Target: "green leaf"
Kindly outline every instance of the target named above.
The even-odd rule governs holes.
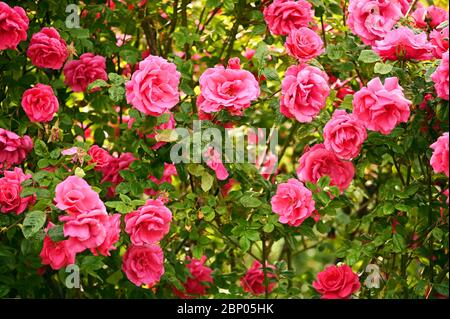
[[[391,72],[393,68],[393,65],[389,64],[381,63],[382,62],[377,62],[374,67],[374,72],[380,74],[387,74]]]
[[[87,90],[90,91],[93,89],[97,88],[108,87],[109,85],[106,81],[99,79],[97,79],[88,85]]]
[[[249,195],[246,195],[240,198],[240,203],[245,207],[250,208],[254,208],[259,207],[262,203],[259,199]]]
[[[125,88],[121,86],[115,86],[115,85],[111,87],[108,90],[109,95],[112,101],[117,102],[115,103],[119,102],[124,98],[125,94]]]
[[[23,224],[22,231],[25,238],[27,239],[29,238],[38,232],[44,225],[46,220],[46,216],[45,212],[41,211],[28,212],[23,222]]]
[[[214,177],[208,173],[206,172],[204,172],[201,177],[201,187],[204,192],[208,192],[211,188],[213,184],[214,180]]]
[[[108,74],[108,79],[109,77],[110,82],[116,86],[120,86],[125,83],[125,78],[118,74],[112,72]]]
[[[63,225],[56,225],[49,229],[47,233],[51,240],[55,242],[58,242],[64,240],[65,236],[64,237]]]
[[[46,143],[39,139],[38,139],[34,141],[34,152],[40,157],[48,157],[48,149]]]
[[[280,80],[278,75],[275,69],[271,67],[268,67],[263,69],[263,75],[269,80],[275,81],[279,81]]]
[[[243,252],[249,251],[247,250],[250,248],[250,244],[251,244],[249,239],[245,237],[241,237],[239,240],[239,244]]]
[[[274,227],[274,224],[270,223],[268,223],[264,225],[263,230],[263,231],[267,233],[271,233],[274,229],[275,225]]]
[[[360,61],[366,63],[373,63],[375,62],[380,61],[380,57],[373,51],[371,50],[362,50],[358,59]]]
[[[112,285],[117,285],[119,281],[123,278],[123,275],[121,270],[118,270],[114,272],[106,279],[106,282]]]
[[[394,233],[392,239],[393,247],[393,251],[398,253],[402,252],[406,249],[407,245],[405,239],[398,233]]]

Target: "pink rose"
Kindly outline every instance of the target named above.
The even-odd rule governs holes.
[[[272,34],[277,35],[288,35],[291,31],[301,27],[307,27],[309,23],[313,21],[314,11],[311,4],[304,0],[293,1],[289,0],[275,0],[274,2],[264,9],[264,18]]]
[[[391,0],[350,0],[348,10],[348,16],[347,23],[352,32],[361,38],[362,42],[367,45],[371,45],[375,43],[376,40],[382,40],[387,32],[391,30],[397,22],[402,16],[401,7],[397,1]]]
[[[118,157],[111,156],[108,164],[108,168],[103,170],[103,177],[100,183],[109,182],[115,185],[123,181],[123,179],[120,175],[121,170],[127,170],[133,161],[134,162],[136,159],[132,153],[123,153]]]
[[[85,213],[81,213],[75,216],[71,215],[66,215],[59,218],[60,221],[65,222],[63,227],[64,235],[68,237],[67,244],[69,250],[76,253],[84,251],[84,250],[99,247],[103,242],[104,244],[107,234],[107,228],[109,225],[109,217],[105,210],[100,209],[96,209]]]
[[[106,60],[104,57],[90,53],[86,53],[81,55],[79,60],[73,60],[66,63],[63,70],[65,78],[65,84],[71,87],[74,92],[83,92],[87,90],[87,86],[96,80],[106,80],[108,79],[106,71]]]
[[[323,144],[317,144],[304,152],[299,161],[299,166],[297,169],[297,173],[299,180],[304,182],[308,181],[316,184],[322,176],[330,176],[330,186],[337,186],[342,193],[350,184],[353,178],[355,171],[353,164],[350,162],[339,159],[334,153],[327,150]]]
[[[69,55],[65,40],[61,38],[57,30],[52,27],[49,28],[45,27],[39,32],[34,34],[31,39],[27,52],[27,54],[34,66],[41,68],[46,68],[60,70],[67,59]]]
[[[18,6],[11,8],[8,4],[4,2],[0,2],[0,50],[11,49],[15,50],[20,42],[27,40],[27,33],[29,22],[29,20],[24,9]]]
[[[172,213],[164,204],[161,200],[155,200],[149,199],[144,206],[139,207],[136,211],[130,213],[125,216],[125,220],[126,226],[125,230],[130,236],[131,242],[136,245],[151,244],[159,241],[170,231],[170,223],[172,220]]]
[[[326,100],[330,92],[330,89],[327,82],[328,80],[326,73],[315,67],[304,64],[298,66],[294,65],[289,67],[286,72],[285,77],[282,83],[282,95],[280,101],[280,112],[289,118],[293,118],[302,123],[311,122],[326,105]]]
[[[269,180],[269,179],[271,175],[276,173],[277,166],[278,162],[278,156],[270,152],[269,153],[263,152],[257,159],[255,165],[255,166],[259,171],[259,172],[265,179]]]
[[[62,268],[75,263],[75,258],[76,254],[68,248],[67,244],[67,240],[55,242],[47,235],[46,235],[43,242],[43,246],[40,254],[41,260],[42,265],[49,265],[54,270],[58,270]],[[47,233],[49,229],[56,226],[52,223],[50,221],[45,231]]]
[[[416,35],[413,30],[407,27],[400,27],[387,32],[383,40],[375,41],[375,44],[372,48],[377,54],[385,60],[419,60],[417,61],[425,60],[429,60],[433,58],[432,53],[433,45],[428,42],[426,33],[424,32]]]
[[[211,147],[209,147],[205,153],[204,156],[204,160],[205,160],[208,167],[215,171],[216,175],[219,180],[224,180],[228,178],[229,174],[222,162],[221,155],[215,148]]]
[[[292,30],[289,34],[286,40],[285,45],[286,50],[289,55],[295,58],[300,62],[305,62],[314,58],[320,55],[325,51],[323,46],[323,42],[320,36],[310,29],[305,27],[300,27],[302,28]]]
[[[449,19],[448,13],[446,10],[432,5],[428,7],[420,7],[415,10],[411,15],[415,21],[416,27],[421,28],[427,28],[428,24],[433,29],[440,25],[443,22]]]
[[[347,299],[355,292],[359,290],[360,286],[358,275],[352,271],[352,270],[349,266],[345,265],[337,266],[333,265],[328,267],[317,275],[317,279],[313,283],[313,287],[322,295],[322,299]]]
[[[365,124],[366,128],[373,131],[377,131],[383,134],[388,134],[400,123],[407,122],[410,114],[410,109],[411,101],[405,98],[402,87],[398,83],[398,78],[394,77],[386,78],[384,86],[378,77],[368,82],[367,86],[355,93],[353,103],[353,112],[356,117]]]
[[[433,56],[438,59],[442,59],[443,54],[449,49],[449,28],[448,26],[443,29],[439,31],[437,29],[430,32],[430,43],[434,46],[432,50]]]
[[[250,103],[258,98],[260,91],[258,83],[252,73],[246,70],[240,70],[239,59],[230,59],[230,63],[226,69],[222,66],[217,66],[213,68],[208,68],[201,76],[199,81],[201,94],[197,97],[197,105],[202,112],[208,113],[217,112],[224,109],[234,115],[241,115],[243,109],[250,107]]]
[[[430,160],[430,163],[435,173],[444,173],[449,178],[449,135],[446,131],[443,135],[438,138],[437,141],[430,146],[433,150],[432,156]]]
[[[148,115],[157,116],[167,112],[175,106],[179,101],[179,92],[178,88],[181,75],[176,69],[175,65],[160,57],[150,55],[139,63],[139,67],[133,74],[131,80],[126,83],[126,98],[128,103],[138,110]]]
[[[186,266],[187,270],[188,268],[189,275],[186,280],[183,284],[184,288],[183,292],[176,290],[176,294],[182,298],[189,298],[193,296],[201,296],[206,294],[206,291],[209,286],[208,283],[212,283],[213,279],[211,275],[212,269],[204,265],[206,260],[206,256],[202,256],[201,259],[197,259],[188,257],[187,259],[189,262]]]
[[[161,276],[164,274],[164,258],[162,249],[158,245],[152,244],[148,245],[138,246],[134,245],[130,246],[123,257],[123,263],[122,268],[129,280],[138,286],[145,284],[151,287],[159,281]]]
[[[163,183],[167,183],[171,184],[172,182],[172,176],[177,176],[176,166],[174,164],[164,163],[164,168],[163,175],[160,180],[159,178],[158,180],[155,176],[149,176],[149,179],[155,183],[155,184],[159,185]],[[150,188],[145,190],[145,193],[150,196],[154,196],[160,193]]]
[[[343,159],[350,160],[358,156],[362,146],[367,137],[367,133],[364,124],[357,119],[353,114],[349,114],[343,110],[335,110],[333,114],[332,119],[328,121],[323,130],[324,144],[326,149],[335,153],[339,158]]]
[[[100,199],[98,193],[96,193],[84,179],[76,176],[70,176],[56,186],[55,191],[55,196],[54,200],[58,209],[65,210],[70,214],[76,214],[87,213],[96,210],[100,210],[106,213],[106,209],[103,203]]]
[[[400,6],[401,8],[402,14],[405,15],[409,9],[409,8],[411,5],[413,0],[396,0]],[[416,5],[416,7],[421,6],[423,5],[419,2],[417,2]]]
[[[56,113],[58,112],[59,106],[58,100],[54,94],[52,87],[47,85],[41,84],[40,83],[31,88],[25,91],[22,97],[22,106],[30,121],[35,122],[47,122],[51,121]]]
[[[449,101],[449,52],[448,50],[442,55],[442,59],[439,65],[431,76],[432,81],[433,79],[435,89],[438,97]],[[1,135],[0,137],[0,153],[1,151]],[[0,157],[1,159],[1,152]]]
[[[265,278],[262,264],[258,261],[254,261],[253,265],[248,270],[245,275],[241,280],[241,286],[243,287],[244,291],[250,293],[254,295],[259,295],[264,294],[266,289],[265,282]],[[276,268],[272,265],[267,264],[266,269],[268,285],[267,289],[269,293],[271,292],[277,283],[270,279],[276,278],[276,276],[272,271]]]
[[[104,225],[106,230],[106,235],[104,241],[100,245],[90,249],[93,254],[96,255],[99,253],[104,256],[110,256],[110,251],[117,249],[114,245],[119,239],[121,230],[120,226],[120,222],[121,214],[114,214],[112,215],[108,215],[108,218]]]
[[[308,189],[297,179],[291,178],[285,183],[278,185],[276,193],[271,200],[272,210],[279,215],[279,222],[285,224],[292,226],[300,226],[306,218],[310,217],[315,209],[315,203],[312,197],[312,192]]]
[[[102,148],[96,145],[92,145],[88,151],[88,155],[92,158],[90,162],[89,161],[90,164],[95,163],[95,168],[93,168],[97,171],[101,171],[108,170],[110,169],[109,165],[111,161],[112,157],[109,153],[109,152]]]
[[[19,136],[13,132],[0,128],[0,168],[4,167],[8,168],[12,165],[20,164],[24,161],[28,154],[33,148],[33,143],[30,137],[26,135],[22,137]]]
[[[21,168],[16,167],[13,171],[4,171],[4,177],[0,178],[0,211],[3,213],[9,213],[13,212],[17,215],[21,214],[29,205],[35,202],[35,195],[29,196],[22,198],[20,194],[22,190],[21,183],[28,179],[32,178],[31,174],[24,174]]]

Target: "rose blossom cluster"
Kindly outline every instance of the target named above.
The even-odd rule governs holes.
[[[78,60],[72,60],[66,63],[64,67],[63,71],[65,78],[65,84],[69,86],[74,92],[85,92],[87,88],[90,84],[96,80],[102,80],[106,81],[108,79],[106,71],[106,60],[104,57],[90,53],[85,53],[80,56]]]
[[[125,231],[130,236],[131,244],[123,258],[122,268],[128,279],[137,286],[144,284],[151,286],[158,282],[160,278],[164,273],[164,256],[161,248],[158,243],[169,231],[172,218],[172,213],[164,204],[160,199],[155,200],[150,199],[142,206],[125,216]]]
[[[29,25],[29,20],[24,9],[18,6],[11,8],[8,4],[4,2],[0,2],[0,51],[4,50],[9,49],[15,50],[20,42],[27,40],[27,32]]]
[[[59,221],[63,223],[63,232],[66,239],[59,241],[55,241],[49,236],[48,232],[54,225],[50,222],[47,227],[47,233],[40,256],[43,264],[48,264],[51,268],[56,270],[73,263],[77,254],[89,249],[95,255],[100,254],[104,256],[110,256],[110,251],[115,249],[114,244],[118,241],[120,234],[120,214],[109,215],[104,204],[98,195],[84,179],[76,176],[70,176],[56,186],[54,202],[57,208],[66,212],[66,214],[59,217]]]

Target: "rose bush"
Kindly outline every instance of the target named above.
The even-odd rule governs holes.
[[[449,79],[448,50],[448,1],[374,0],[116,0],[58,1],[0,0],[0,297],[17,298],[339,298],[448,298]],[[249,138],[231,143],[256,154],[230,160],[223,143],[211,140],[214,132],[224,136],[238,130]],[[70,287],[72,265],[79,267],[80,289]],[[278,145],[269,151],[266,147],[277,137]],[[181,149],[180,162],[173,159],[176,148]],[[74,2],[80,12],[65,9]],[[182,141],[188,141],[185,149],[179,148]]]

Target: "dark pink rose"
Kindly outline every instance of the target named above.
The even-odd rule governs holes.
[[[433,79],[435,89],[438,97],[444,99],[448,101],[449,99],[449,52],[448,50],[442,55],[442,59],[439,65],[431,76],[432,81]],[[1,157],[1,136],[0,138],[0,159]]]
[[[30,137],[26,135],[22,137],[19,136],[13,132],[0,128],[0,168],[3,167],[9,168],[12,165],[20,164],[24,161],[28,154],[33,148],[33,143]]]
[[[110,169],[109,165],[111,161],[112,157],[109,153],[109,152],[102,148],[96,145],[92,145],[88,151],[88,155],[92,158],[90,162],[90,164],[95,163],[95,170],[100,171],[108,170]]]
[[[299,161],[299,166],[297,169],[297,174],[299,179],[304,182],[308,181],[316,184],[322,176],[330,176],[330,186],[337,186],[342,193],[350,184],[353,178],[355,171],[353,164],[350,162],[339,159],[334,153],[327,150],[323,144],[317,144],[304,152]]]
[[[206,294],[206,291],[209,287],[209,283],[213,283],[213,279],[211,275],[212,269],[204,265],[206,261],[206,256],[202,256],[201,259],[197,259],[188,257],[187,259],[189,262],[186,266],[189,272],[189,275],[186,280],[183,284],[184,288],[184,292],[176,291],[176,294],[182,298],[191,298],[195,296],[201,296]]]
[[[255,260],[250,269],[249,268],[244,277],[242,277],[240,282],[242,287],[244,291],[250,293],[254,295],[261,295],[265,293],[266,287],[265,282],[265,278],[262,264]],[[268,285],[267,289],[269,293],[273,290],[277,283],[272,280],[277,277],[272,271],[276,268],[272,265],[266,264],[266,271],[268,279]]]
[[[20,192],[21,194],[22,188],[21,183],[28,179],[32,178],[31,174],[24,174],[21,168],[16,167],[13,171],[4,171],[4,177],[0,178],[0,211],[3,213],[14,213],[17,215],[21,214],[29,205],[35,203],[35,196],[33,195],[22,198]]]
[[[108,79],[106,71],[106,60],[104,57],[90,53],[85,53],[80,56],[79,60],[73,60],[66,63],[63,70],[65,78],[65,84],[71,87],[74,92],[83,92],[87,90],[88,85],[97,80],[106,80]]]
[[[441,30],[434,29],[436,30],[431,31],[429,36],[430,40],[430,43],[434,46],[432,50],[433,54],[434,57],[438,59],[442,59],[443,54],[449,49],[449,28],[448,26]]]
[[[42,84],[40,83],[29,89],[24,92],[21,103],[23,108],[29,119],[33,122],[48,122],[52,120],[54,116],[58,111],[59,107],[59,102],[55,95],[51,86]]]
[[[160,246],[153,244],[140,246],[134,245],[130,246],[123,257],[123,261],[122,268],[129,280],[137,286],[145,284],[151,287],[159,281],[164,272],[164,259],[163,252]]]
[[[40,254],[41,260],[42,265],[49,265],[54,270],[58,270],[62,268],[75,263],[75,259],[76,253],[70,250],[67,245],[67,240],[55,242],[47,235],[46,235],[43,242],[43,247]],[[48,230],[55,226],[50,221],[46,229],[47,234]]]
[[[347,299],[355,292],[359,290],[360,286],[358,275],[352,271],[352,270],[349,266],[345,265],[337,266],[333,265],[328,267],[317,275],[317,279],[313,283],[313,287],[321,294],[323,299]]]
[[[56,69],[57,70],[61,69],[69,54],[65,40],[61,38],[57,30],[51,27],[49,28],[45,27],[39,32],[34,34],[31,39],[27,52],[27,55],[35,66],[42,68]]]
[[[443,135],[438,138],[437,141],[430,146],[433,150],[432,156],[430,160],[430,163],[435,173],[444,173],[449,178],[449,135],[446,131]]]
[[[29,24],[29,20],[24,9],[18,6],[11,8],[8,4],[4,2],[0,2],[0,51],[7,49],[11,49],[15,50],[20,42],[27,40],[27,32]]]

